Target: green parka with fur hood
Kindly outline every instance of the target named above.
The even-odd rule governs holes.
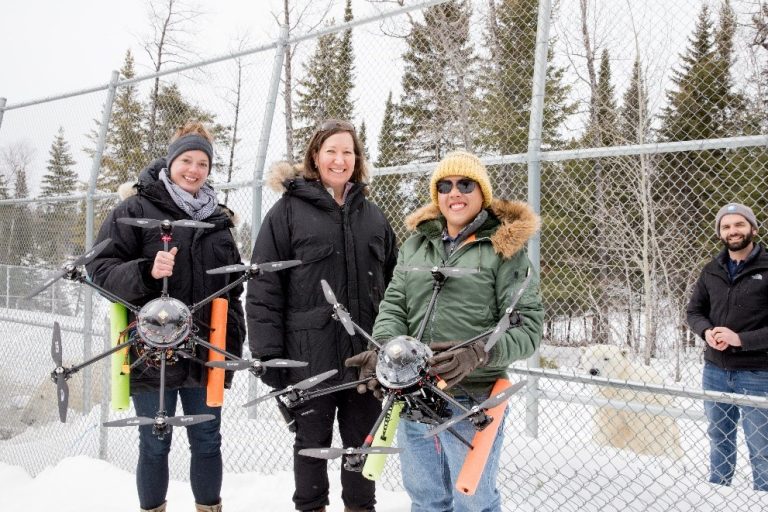
[[[525,202],[496,200],[487,208],[488,218],[477,231],[447,258],[442,236],[446,221],[436,205],[427,205],[417,210],[406,219],[407,228],[417,231],[402,245],[393,278],[380,305],[373,333],[374,339],[385,340],[404,334],[415,336],[426,311],[432,291],[433,280],[429,272],[403,271],[400,266],[443,266],[476,268],[480,272],[459,277],[449,277],[437,297],[433,311],[426,325],[422,341],[427,344],[439,341],[460,341],[469,339],[494,327],[510,303],[511,296],[522,284],[528,272],[533,272],[524,244],[538,231],[540,219]],[[511,362],[531,356],[540,344],[543,320],[543,308],[540,296],[538,275],[534,275],[516,307],[522,317],[522,324],[507,331],[492,349],[488,364],[472,372],[461,384],[471,392],[485,392],[497,379],[506,377],[506,369]]]

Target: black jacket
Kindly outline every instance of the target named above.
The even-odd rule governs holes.
[[[293,176],[291,167],[283,164],[273,168],[273,174],[287,178],[283,185],[285,193],[267,214],[259,231],[253,252],[253,261],[259,263],[282,260],[299,259],[304,264],[287,270],[264,274],[249,282],[246,304],[250,348],[254,356],[261,358],[283,357],[309,362],[309,366],[282,372],[268,370],[262,380],[274,387],[284,386],[331,369],[340,372],[329,383],[357,380],[357,368],[346,369],[343,363],[345,359],[366,349],[367,341],[359,335],[350,337],[339,322],[332,319],[332,308],[325,300],[320,282],[323,278],[329,283],[339,302],[345,305],[353,320],[370,334],[385,289],[392,275],[397,256],[395,235],[389,223],[379,208],[365,198],[365,184],[354,183],[343,206],[339,206],[320,182]]]
[[[743,268],[732,284],[729,279],[727,268],[728,251],[724,250],[705,266],[694,288],[687,310],[687,318],[690,328],[703,339],[705,330],[718,326],[724,326],[739,334],[743,347],[730,347],[721,352],[706,346],[705,359],[725,370],[768,370],[768,255],[761,245],[757,252],[747,259]]]
[[[161,295],[162,280],[156,280],[150,274],[156,253],[163,248],[160,229],[143,229],[117,223],[116,219],[126,217],[178,220],[190,218],[173,201],[158,176],[159,171],[166,166],[163,158],[151,163],[140,175],[135,195],[126,198],[112,210],[100,228],[97,242],[110,237],[112,242],[87,268],[90,278],[97,284],[136,306],[141,306]],[[168,280],[168,294],[189,306],[202,300],[238,278],[240,274],[207,275],[205,270],[242,262],[230,229],[234,225],[227,210],[218,206],[213,214],[203,221],[216,225],[210,229],[174,228],[170,247],[178,247],[173,274]],[[240,357],[245,337],[245,321],[240,297],[243,291],[243,286],[237,286],[221,297],[229,299],[226,350]],[[188,360],[180,360],[166,367],[166,386],[170,388],[206,386],[208,369]],[[159,369],[142,364],[133,369],[131,375],[131,393],[159,388]],[[196,325],[200,327],[197,335],[207,341],[209,337],[210,304],[195,313]],[[207,349],[198,346],[197,356],[206,362],[208,356]],[[227,372],[227,385],[231,381],[231,372]],[[137,354],[132,351],[132,360]]]

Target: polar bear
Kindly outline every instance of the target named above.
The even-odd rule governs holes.
[[[679,426],[674,418],[652,412],[614,408],[609,405],[602,405],[597,409],[593,438],[596,443],[630,450],[638,454],[678,458],[682,455]],[[582,348],[580,366],[591,375],[616,380],[660,384],[664,383],[662,377],[651,367],[634,364],[627,356],[627,351],[612,345],[594,345]],[[598,386],[598,396],[608,400],[620,408],[625,401],[638,406],[649,405],[663,408],[671,403],[670,396],[632,390]]]

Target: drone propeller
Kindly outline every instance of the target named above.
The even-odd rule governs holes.
[[[334,313],[336,314],[347,332],[351,335],[355,334],[354,326],[351,317],[344,307],[338,302],[336,297],[329,284],[324,279],[320,281],[326,301],[333,306]]]
[[[532,274],[529,272],[521,286],[516,290],[512,296],[512,300],[489,337],[485,345],[485,352],[488,354],[493,347],[510,326],[510,317],[517,303],[522,296],[530,281]]]
[[[140,426],[149,425],[155,424],[155,420],[151,418],[145,417],[132,417],[130,418],[125,418],[117,420],[110,421],[102,423],[103,426],[108,427]]]
[[[62,343],[60,326],[58,322],[54,322],[51,350],[51,355],[56,367],[52,373],[52,378],[55,382],[57,387],[57,397],[59,416],[62,423],[66,421],[69,391],[67,381],[68,376],[62,365],[63,358],[62,353]]]
[[[261,367],[266,368],[295,368],[308,366],[307,362],[284,359],[280,359],[260,360],[257,359],[253,360],[236,360],[210,361],[205,364],[209,367],[235,371],[253,368],[257,369]]]
[[[475,414],[492,408],[502,403],[525,386],[528,381],[522,380],[491,396],[480,404],[474,406],[461,415],[455,416],[428,431],[424,437],[426,438],[434,436],[450,428],[457,423]]]
[[[162,428],[166,425],[175,426],[189,426],[211,420],[215,419],[215,416],[211,414],[201,414],[197,415],[173,416],[171,417],[159,416],[155,419],[146,417],[137,417],[125,418],[102,423],[104,427],[115,427],[136,426],[155,425]]]
[[[216,226],[214,224],[186,219],[171,221],[146,218],[137,218],[126,217],[115,219],[119,223],[129,225],[146,229],[164,226],[168,228],[172,226],[177,227],[200,228],[212,228]]]
[[[435,266],[431,267],[423,266],[411,266],[399,265],[394,269],[407,272],[416,271],[437,273],[445,277],[461,277],[472,274],[477,274],[480,270],[476,268],[456,267],[443,267]]]
[[[299,451],[300,455],[323,459],[334,459],[344,455],[379,454],[394,454],[402,452],[402,448],[379,446],[377,447],[355,448],[336,448],[332,447],[324,448],[307,448]]]
[[[211,414],[199,414],[197,415],[189,415],[168,417],[164,420],[168,425],[175,426],[189,426],[208,421],[215,419],[215,416]]]
[[[241,264],[229,265],[205,271],[208,274],[223,274],[248,271],[255,274],[260,270],[266,272],[273,272],[297,266],[301,264],[302,260],[288,260],[284,261],[268,262],[258,264],[245,265]]]
[[[245,403],[242,407],[249,407],[265,400],[297,390],[302,391],[313,387],[317,385],[336,374],[339,370],[333,369],[301,381],[293,385],[287,387],[281,390],[277,390],[257,398],[249,402]]]
[[[52,285],[57,280],[73,272],[78,267],[89,263],[111,243],[111,239],[107,238],[98,244],[94,246],[84,254],[76,258],[75,260],[68,264],[64,265],[64,267],[50,276],[46,280],[43,284],[25,296],[24,295],[23,300],[27,300],[37,295]]]

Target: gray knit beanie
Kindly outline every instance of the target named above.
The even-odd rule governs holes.
[[[729,203],[721,208],[717,213],[715,224],[716,236],[720,238],[720,223],[723,216],[730,214],[737,214],[742,216],[751,224],[754,229],[758,229],[758,225],[757,220],[751,208],[739,203]]]
[[[172,163],[178,156],[187,151],[196,150],[203,151],[208,156],[210,168],[213,164],[213,148],[211,143],[205,138],[197,134],[193,133],[181,137],[169,144],[168,151],[166,158],[166,165],[169,170]]]

